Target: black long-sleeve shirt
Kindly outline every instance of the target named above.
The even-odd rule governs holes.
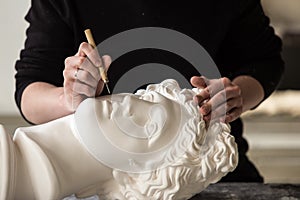
[[[192,38],[205,48],[217,65],[222,75],[231,78],[241,75],[250,75],[257,79],[263,86],[266,99],[277,85],[283,70],[283,63],[280,56],[281,42],[269,25],[269,19],[265,16],[258,0],[232,0],[226,1],[212,0],[187,2],[166,0],[161,1],[157,0],[148,1],[144,0],[101,1],[85,0],[87,1],[73,0],[34,0],[26,18],[30,25],[27,31],[27,37],[25,48],[16,64],[16,101],[19,108],[23,90],[29,84],[36,81],[45,81],[57,86],[62,86],[63,82],[62,72],[64,68],[64,59],[76,53],[80,43],[86,40],[83,32],[87,27],[92,29],[95,39],[99,43],[111,36],[126,30],[139,27],[163,27],[178,31]],[[118,65],[127,66],[153,60],[171,65],[173,60],[168,58],[169,54],[151,50],[151,53],[139,53],[145,57],[132,55],[113,64],[110,70],[114,72],[110,79],[113,84],[119,70]],[[185,66],[183,62],[180,70],[185,71]],[[175,58],[173,62],[180,60]],[[191,76],[195,75],[186,73]]]
[[[76,53],[81,42],[86,41],[83,31],[87,28],[92,29],[95,40],[99,43],[112,36],[126,30],[141,27],[161,27],[176,30],[192,38],[204,47],[216,64],[222,75],[231,79],[241,75],[249,75],[257,79],[263,87],[266,99],[274,91],[280,79],[284,66],[280,55],[281,47],[281,40],[275,35],[273,30],[269,25],[269,20],[264,14],[259,0],[229,0],[225,1],[217,0],[190,1],[164,0],[112,0],[108,1],[96,0],[32,0],[32,5],[25,19],[31,24],[27,30],[27,37],[24,50],[21,51],[20,59],[16,63],[16,88],[15,97],[19,110],[23,91],[31,82],[42,81],[58,86],[63,86],[63,71],[65,58]],[[178,66],[179,71],[183,72],[188,80],[195,74],[184,60],[170,53],[152,49],[137,51],[121,57],[112,64],[109,70],[110,84],[114,84],[124,71],[123,67],[130,69],[131,66],[149,62],[156,62],[172,66]],[[245,154],[246,147],[242,150]]]

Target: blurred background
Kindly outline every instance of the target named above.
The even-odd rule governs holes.
[[[255,110],[247,113],[242,116],[245,123],[245,134],[250,146],[249,155],[250,159],[254,162],[264,177],[266,183],[300,183],[300,77],[300,0],[261,0],[266,14],[271,18],[271,23],[277,33],[283,40],[283,55],[286,65],[286,71],[278,89],[275,93]],[[0,89],[1,93],[0,104],[0,124],[4,125],[5,129],[12,134],[17,127],[29,125],[21,117],[16,107],[14,100],[14,65],[19,56],[19,53],[23,46],[25,38],[25,31],[28,25],[23,19],[30,6],[30,0],[10,0],[1,2],[0,15],[1,30],[0,35],[0,64],[1,68],[0,79]]]
[[[247,113],[243,115],[245,134],[250,146],[249,156],[256,165],[261,173],[265,178],[265,182],[280,183],[300,183],[300,77],[300,0],[261,0],[265,13],[270,17],[271,23],[274,28],[276,33],[282,38],[283,44],[283,50],[282,55],[286,65],[285,73],[277,91],[255,110]]]

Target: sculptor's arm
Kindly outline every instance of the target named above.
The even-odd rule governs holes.
[[[209,121],[212,119],[217,119],[221,118],[221,121],[225,121],[226,123],[231,122],[238,118],[242,113],[253,108],[259,104],[263,100],[264,96],[264,91],[262,86],[257,80],[250,76],[237,76],[233,81],[227,78],[209,80],[204,77],[192,77],[191,82],[193,86],[200,88],[205,88],[196,96],[196,100],[200,107],[200,111],[203,115],[205,121]],[[219,104],[215,110],[212,116],[212,107],[217,106],[215,105]],[[223,87],[224,84],[224,88],[219,87],[220,83]],[[225,100],[227,102],[220,103]],[[207,103],[203,101],[208,100]]]
[[[218,79],[208,79],[204,77],[199,77],[195,76],[191,78],[191,84],[195,87],[204,89],[200,93],[196,95],[195,100],[199,106],[199,112],[202,114],[205,121],[208,122],[212,120],[215,121],[223,121],[227,123],[231,122],[239,118],[242,113],[255,108],[265,99],[271,94],[268,94],[261,83],[253,77],[248,75],[241,75],[236,77],[231,81],[229,78],[225,77]]]
[[[84,48],[92,48],[87,43],[83,43],[80,47],[78,53],[74,56],[67,58],[65,63],[64,78],[64,83],[63,87],[58,87],[46,82],[34,82],[27,86],[23,92],[21,102],[21,110],[26,119],[33,123],[38,124],[44,123],[73,113],[80,103],[88,96],[92,96],[99,95],[103,89],[103,82],[96,79],[91,74],[95,74],[96,78],[98,74],[97,69],[89,63],[90,64],[81,64],[86,61],[84,51],[88,50]],[[106,66],[109,66],[111,61],[109,56],[102,56]],[[77,66],[81,66],[80,76],[78,72],[78,80],[75,79],[74,74]],[[89,73],[87,68],[92,69]],[[91,83],[88,87],[86,83]],[[94,83],[90,81],[94,79]]]
[[[211,105],[221,104],[226,107],[226,122],[230,122],[239,117],[241,113],[256,107],[274,91],[279,82],[283,72],[284,64],[280,55],[282,45],[280,40],[274,33],[273,28],[269,26],[269,19],[265,16],[259,1],[245,0],[238,0],[236,4],[235,12],[236,18],[233,20],[232,29],[227,32],[227,35],[218,53],[217,64],[223,77],[228,77],[217,80],[208,80],[198,77],[198,82],[194,77],[191,81],[193,85],[197,87],[206,88],[202,93],[198,95],[198,102],[201,107],[200,112],[210,118]],[[218,81],[224,83],[225,92],[217,93],[222,89],[213,87]],[[217,97],[226,94],[226,102],[221,102],[222,98]],[[220,111],[218,116],[211,117],[221,117]],[[213,97],[209,101],[205,103],[210,97]]]
[[[250,110],[255,107],[263,100],[264,96],[264,91],[262,86],[257,80],[250,76],[237,76],[232,82],[233,84],[238,86],[240,89],[240,94],[242,98],[242,112],[244,112]],[[229,118],[230,122],[234,116],[232,116],[230,120]]]
[[[63,87],[57,87],[51,84],[44,82],[34,82],[26,87],[23,93],[22,98],[21,104],[22,112],[26,119],[33,123],[38,124],[58,118],[72,113],[72,111],[67,108],[65,101]]]
[[[80,41],[75,42],[72,22],[74,24],[73,10],[70,9],[66,2],[62,2],[46,0],[42,1],[37,0],[33,0],[31,8],[26,16],[26,20],[31,24],[27,31],[27,36],[24,50],[21,51],[20,59],[16,63],[16,89],[15,96],[16,102],[21,112],[26,119],[32,123],[37,124],[43,123],[72,113],[81,101],[88,96],[94,96],[101,93],[103,86],[102,81],[99,81],[100,78],[98,70],[85,58],[88,54],[90,59],[95,65],[97,61],[91,46],[86,43],[79,44]],[[75,79],[74,74],[78,68],[82,68],[78,74],[78,79]],[[103,60],[109,62],[109,58],[107,57]]]

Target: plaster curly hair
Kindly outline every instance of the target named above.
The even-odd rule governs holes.
[[[147,199],[155,200],[158,199],[168,200],[173,199],[187,199],[206,188],[210,183],[214,183],[218,181],[229,172],[234,170],[238,162],[237,147],[233,136],[230,135],[230,128],[228,124],[222,123],[215,123],[206,129],[204,121],[199,113],[196,104],[192,101],[196,91],[185,89],[181,90],[176,81],[172,80],[166,80],[159,84],[149,85],[146,90],[139,90],[136,95],[143,95],[143,100],[152,101],[151,94],[157,92],[179,103],[191,117],[184,125],[177,138],[172,148],[166,154],[167,166],[160,167],[150,172],[136,173],[130,173],[114,170],[112,174],[119,185],[121,195],[113,196],[113,198],[134,200]]]

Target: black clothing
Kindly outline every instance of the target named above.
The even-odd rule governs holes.
[[[20,58],[16,64],[16,88],[15,99],[21,112],[20,104],[23,90],[31,83],[37,81],[42,81],[50,83],[56,86],[62,86],[63,80],[64,59],[75,54],[81,42],[86,41],[83,31],[87,28],[92,29],[96,42],[100,43],[107,38],[123,31],[139,27],[162,27],[175,30],[187,35],[195,40],[205,48],[218,67],[222,75],[231,79],[241,75],[249,75],[257,79],[263,86],[266,98],[274,91],[283,71],[283,62],[280,57],[281,41],[274,33],[273,29],[269,25],[269,20],[264,14],[259,0],[234,0],[222,1],[218,0],[192,1],[184,2],[175,0],[142,0],[100,1],[87,0],[83,1],[77,0],[32,0],[32,5],[26,17],[30,25],[27,31],[27,38],[24,49],[21,53]],[[139,64],[155,61],[170,66],[181,66],[181,70],[189,81],[191,76],[196,75],[193,71],[189,71],[188,63],[167,52],[151,49],[136,52],[139,56],[134,54],[122,57],[113,62],[109,70],[109,79],[112,84],[116,82],[115,78],[120,70],[125,65],[134,67]],[[239,148],[243,149],[247,143],[242,137],[242,129],[237,132],[232,131],[238,142]],[[238,128],[243,124],[236,123]]]
[[[255,167],[249,160],[246,155],[246,154],[248,150],[248,144],[246,140],[242,137],[243,129],[243,124],[241,119],[240,118],[230,123],[231,129],[231,134],[235,136],[235,142],[237,143],[238,147],[239,157],[239,161],[238,165],[234,171],[229,173],[220,180],[220,182],[263,182],[263,178],[259,173]]]

